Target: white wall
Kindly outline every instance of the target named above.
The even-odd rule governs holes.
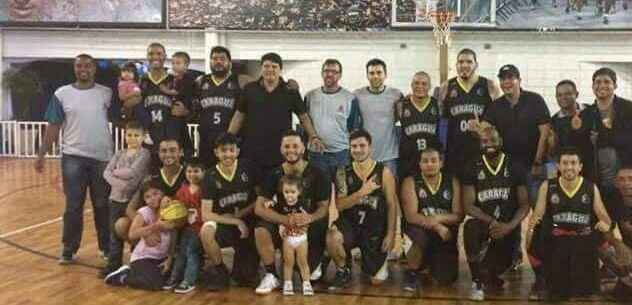
[[[284,75],[299,81],[303,91],[320,86],[320,67],[325,58],[336,57],[343,63],[343,85],[351,90],[367,84],[364,64],[373,57],[379,57],[387,62],[389,75],[388,84],[407,92],[410,78],[415,71],[424,70],[430,73],[436,83],[439,77],[438,51],[432,42],[432,31],[376,32],[349,33],[345,32],[260,32],[121,30],[21,30],[5,29],[0,32],[1,45],[0,56],[6,59],[19,58],[73,57],[79,53],[86,52],[100,58],[120,58],[141,59],[145,58],[145,48],[150,42],[157,41],[165,45],[169,54],[179,50],[188,52],[198,67],[207,59],[207,53],[214,44],[221,44],[230,48],[234,59],[257,60],[266,52],[278,52],[285,60]],[[462,47],[469,47],[479,53],[480,74],[494,79],[498,69],[502,64],[513,63],[521,69],[524,88],[543,94],[552,111],[558,110],[554,97],[554,86],[561,79],[568,78],[577,82],[580,92],[580,99],[585,102],[592,102],[591,75],[599,66],[611,66],[619,75],[619,88],[617,92],[620,96],[632,98],[632,34],[628,32],[571,32],[549,33],[519,32],[491,32],[455,32],[449,52],[450,76],[454,76],[454,65],[456,54]]]

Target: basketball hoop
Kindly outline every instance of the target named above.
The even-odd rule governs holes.
[[[431,23],[433,27],[433,32],[436,46],[440,47],[444,45],[449,46],[450,42],[450,34],[451,24],[454,18],[454,13],[450,11],[445,2],[440,0],[417,0],[416,3],[417,7],[416,12],[418,19]]]

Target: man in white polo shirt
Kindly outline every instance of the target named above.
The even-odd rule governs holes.
[[[82,53],[75,58],[74,67],[76,82],[57,89],[49,104],[45,117],[49,124],[35,164],[36,171],[42,173],[44,168],[44,155],[57,139],[60,129],[63,131],[61,167],[66,204],[63,219],[62,252],[58,263],[63,265],[70,264],[80,246],[83,228],[83,207],[88,189],[93,206],[93,213],[98,240],[98,245],[102,255],[107,256],[109,249],[109,228],[108,185],[103,177],[104,170],[113,153],[112,139],[108,123],[108,114],[112,98],[112,90],[104,86],[95,83],[96,63],[93,57]]]

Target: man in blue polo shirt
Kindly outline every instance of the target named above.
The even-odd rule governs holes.
[[[80,246],[83,228],[83,207],[88,189],[93,206],[93,213],[98,240],[98,246],[102,255],[107,256],[109,249],[109,228],[108,185],[103,176],[104,170],[113,153],[113,144],[108,122],[108,114],[112,98],[112,90],[104,86],[95,83],[96,63],[93,57],[82,53],[75,58],[74,67],[76,82],[57,89],[49,104],[45,117],[49,124],[35,164],[36,171],[42,174],[44,167],[44,156],[56,141],[61,128],[63,134],[61,167],[66,204],[63,219],[62,251],[59,263],[63,265],[70,264]]]

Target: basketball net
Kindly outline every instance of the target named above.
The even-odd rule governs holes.
[[[428,22],[432,24],[435,43],[438,48],[444,45],[449,46],[451,41],[450,31],[450,27],[454,17],[454,14],[449,9],[444,1],[438,2],[441,0],[416,0],[416,13],[417,21]]]

